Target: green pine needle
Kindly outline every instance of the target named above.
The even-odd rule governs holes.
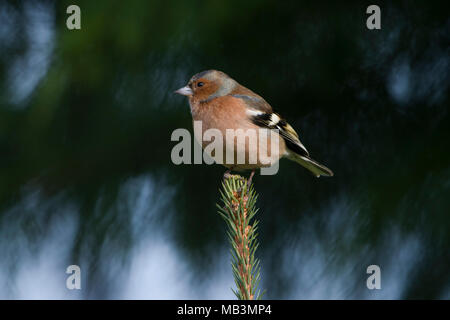
[[[223,206],[217,205],[218,212],[225,221],[228,228],[227,237],[231,245],[231,259],[232,271],[237,289],[231,289],[239,300],[261,299],[265,291],[261,293],[259,289],[260,275],[260,260],[255,257],[255,253],[259,245],[257,241],[257,231],[258,221],[253,219],[258,211],[256,206],[257,195],[253,188],[253,185],[247,186],[247,180],[238,175],[234,175],[222,182],[222,189],[219,191]]]

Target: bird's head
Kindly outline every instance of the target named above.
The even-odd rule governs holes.
[[[214,98],[227,95],[237,86],[237,82],[224,73],[220,71],[214,70],[208,70],[199,73],[193,76],[189,81],[187,85],[175,91],[175,93],[186,96],[190,99],[198,101],[208,101]]]

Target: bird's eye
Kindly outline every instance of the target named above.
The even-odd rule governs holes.
[[[197,85],[197,87],[201,87],[205,84],[202,82],[198,82]]]

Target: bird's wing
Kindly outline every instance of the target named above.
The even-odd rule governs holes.
[[[272,113],[272,109],[270,105],[261,97],[255,94],[251,95],[243,94],[231,94],[232,97],[237,98],[243,101],[247,107],[247,108],[267,113]]]
[[[278,129],[280,134],[284,139],[288,148],[292,151],[300,155],[305,156],[309,156],[309,152],[307,150],[301,142],[298,135],[294,129],[288,124],[286,120],[282,119],[278,114],[274,113],[269,113],[259,112],[255,111],[257,112],[252,112],[250,116],[252,121],[257,125],[262,127],[266,127],[272,129]]]
[[[248,113],[254,123],[259,126],[274,129],[278,129],[280,134],[284,139],[288,148],[299,155],[309,156],[309,153],[301,142],[297,133],[288,123],[277,114],[272,112],[272,107],[261,97],[256,94],[234,93],[236,94],[231,94],[232,97],[237,98],[244,102],[248,110]]]

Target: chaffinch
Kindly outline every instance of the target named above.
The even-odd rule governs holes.
[[[264,128],[268,130],[273,129],[278,129],[277,134],[279,134],[278,145],[270,150],[270,156],[271,160],[269,164],[258,157],[255,162],[249,163],[249,155],[258,148],[259,143],[250,143],[246,141],[243,147],[246,158],[244,163],[221,161],[223,165],[229,169],[226,174],[233,170],[241,171],[248,169],[252,170],[252,177],[255,169],[271,165],[281,158],[285,157],[298,163],[313,173],[316,177],[325,176],[333,176],[333,172],[328,168],[312,159],[293,128],[278,114],[273,112],[271,107],[263,98],[242,85],[221,71],[213,70],[207,70],[193,76],[185,86],[174,92],[188,97],[193,121],[202,121],[202,138],[204,132],[209,129],[218,129],[226,137],[226,129],[243,130]],[[225,149],[230,148],[236,150],[235,140],[227,141],[225,137]],[[209,143],[201,141],[204,150]],[[261,145],[268,145],[263,143]]]

